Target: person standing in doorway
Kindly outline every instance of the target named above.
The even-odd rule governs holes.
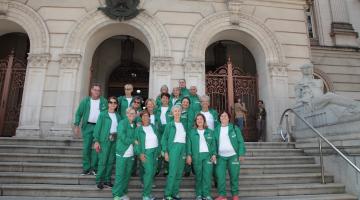
[[[74,129],[75,136],[79,138],[80,136],[80,122],[81,124],[81,132],[83,140],[82,158],[83,170],[82,175],[96,175],[97,165],[97,154],[93,147],[93,132],[97,121],[100,114],[100,112],[108,110],[107,101],[104,97],[100,96],[101,92],[101,86],[95,83],[91,85],[90,96],[84,98],[80,103],[75,114]]]
[[[262,100],[258,100],[258,105],[256,115],[256,123],[258,134],[259,141],[265,141],[265,137],[266,119],[266,112],[265,108],[264,103]]]
[[[119,96],[118,99],[119,105],[118,112],[123,120],[124,119],[126,118],[126,112],[127,108],[131,107],[132,103],[133,103],[133,99],[134,99],[132,95],[133,89],[133,85],[131,84],[127,84],[124,86],[125,94],[124,96]]]
[[[186,97],[190,95],[190,93],[188,89],[186,87],[186,80],[184,79],[180,79],[179,82],[179,86],[182,97]]]
[[[108,111],[103,111],[100,115],[96,125],[94,129],[94,139],[95,143],[94,145],[95,149],[99,156],[98,171],[97,170],[96,181],[97,186],[100,190],[104,188],[104,186],[108,187],[112,187],[111,178],[113,166],[115,158],[115,147],[117,128],[118,124],[120,121],[120,116],[117,112],[118,103],[116,97],[113,96],[108,98]]]
[[[234,105],[235,117],[235,123],[243,133],[244,123],[246,123],[246,115],[247,111],[245,103],[243,102],[241,98],[240,97]]]
[[[217,145],[216,150],[217,148],[216,174],[217,180],[217,187],[219,196],[215,200],[227,200],[226,195],[226,171],[228,171],[230,180],[231,192],[232,196],[232,200],[239,200],[239,195],[238,197],[239,189],[240,161],[243,161],[246,150],[244,140],[241,133],[240,129],[229,122],[230,115],[225,111],[220,114],[221,125],[217,127],[214,132],[215,140]]]
[[[128,187],[134,160],[134,145],[136,145],[135,131],[136,127],[134,122],[136,114],[136,111],[131,107],[126,109],[126,118],[122,119],[119,124],[117,129],[116,150],[116,156],[115,179],[115,183],[112,189],[114,200],[129,200],[128,193]]]

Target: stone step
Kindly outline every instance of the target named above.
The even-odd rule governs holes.
[[[98,190],[95,185],[63,185],[41,184],[4,184],[0,186],[2,196],[16,196],[23,195],[21,196],[65,197],[80,197],[85,198],[90,197],[95,198],[99,197],[102,198],[106,197],[110,198],[112,195],[110,189]],[[308,184],[291,184],[269,185],[253,185],[240,187],[240,196],[253,197],[283,196],[298,195],[337,194],[341,194],[345,192],[344,185],[334,183],[324,184],[310,183]],[[194,198],[194,188],[180,188],[180,195],[184,198]],[[133,188],[129,188],[129,192],[128,195],[132,198],[140,198],[142,194],[142,189]],[[153,188],[153,194],[157,197],[163,197],[163,188]],[[213,189],[213,196],[217,195],[215,189]]]
[[[71,147],[81,147],[82,145],[82,140],[80,139],[69,139],[57,138],[59,139],[53,138],[40,139],[38,138],[22,138],[11,137],[7,138],[1,138],[0,142],[0,146],[3,145],[14,145],[19,146],[23,145],[34,146],[52,146],[52,147],[56,146]],[[290,148],[295,148],[295,143],[275,142],[246,142],[246,146],[249,148],[267,148],[265,149],[273,148],[280,149],[278,148],[283,148],[287,149]]]
[[[358,200],[358,198],[352,195],[346,194],[320,194],[318,195],[305,195],[283,196],[278,196],[256,197],[241,197],[241,200]],[[15,196],[0,196],[0,200],[113,200],[113,198],[82,198],[62,197],[37,197]],[[195,198],[182,198],[185,200],[192,200]],[[140,198],[132,198],[135,200],[142,199]]]
[[[29,173],[7,172],[0,172],[0,182],[4,184],[53,184],[76,185],[95,185],[95,176],[83,176],[75,174],[51,173]],[[264,185],[273,184],[290,184],[313,183],[319,183],[321,179],[320,173],[299,173],[295,174],[268,174],[246,175],[240,175],[240,186],[245,185],[253,185],[260,184]],[[182,188],[193,188],[195,183],[194,176],[189,177],[184,177],[182,183]],[[166,183],[166,177],[162,177],[158,176],[160,177],[155,177],[155,182],[156,186],[160,188],[164,188]],[[129,185],[133,188],[140,188],[141,182],[139,177],[132,177]],[[328,175],[325,177],[326,183],[332,183],[334,178]]]
[[[82,170],[82,165],[79,163],[42,163],[20,162],[0,162],[0,167],[1,171],[6,172],[23,172],[56,173],[66,173],[79,174]],[[316,173],[320,172],[320,166],[317,164],[295,164],[273,165],[262,165],[254,164],[256,165],[246,164],[242,164],[240,174],[275,174],[298,173]],[[2,159],[0,154],[0,160]]]
[[[0,152],[3,153],[18,153],[41,154],[56,154],[77,155],[81,155],[82,148],[81,147],[77,147],[55,146],[57,147],[51,146],[36,146],[20,145],[22,146],[16,145],[0,145]],[[247,148],[247,151],[246,156],[299,156],[304,155],[303,150],[299,149],[255,149]]]

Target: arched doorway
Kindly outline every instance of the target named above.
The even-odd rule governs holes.
[[[149,77],[150,53],[146,46],[141,41],[134,37],[127,35],[118,35],[109,38],[102,42],[95,51],[92,61],[91,74],[91,82],[97,82],[103,85],[105,96],[117,96],[124,95],[124,85],[130,83],[134,85],[134,91],[133,95],[141,96],[144,100],[148,98],[149,90]]]
[[[213,43],[207,47],[205,54],[206,84],[206,93],[211,97],[211,106],[219,111],[226,110],[232,114],[232,120],[234,120],[235,113],[234,110],[234,104],[239,99],[245,103],[247,109],[245,121],[244,135],[246,141],[257,141],[256,124],[255,120],[256,116],[256,106],[258,98],[257,72],[255,59],[249,50],[241,44],[237,42],[229,40],[220,40]]]
[[[21,33],[8,33],[0,36],[0,100],[0,136],[14,136],[18,126],[23,92],[26,72],[27,62],[27,57],[29,50],[30,45],[29,40],[27,34]]]

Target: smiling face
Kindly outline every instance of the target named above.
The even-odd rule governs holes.
[[[144,114],[143,112],[141,119],[142,119],[142,123],[144,126],[148,126],[150,123],[150,117],[148,113],[146,111]]]
[[[201,106],[203,111],[208,110],[210,104],[207,98],[201,98]]]
[[[179,107],[174,107],[172,111],[174,118],[175,121],[178,122],[180,121],[181,113],[181,108]]]
[[[94,86],[91,88],[90,94],[92,99],[98,99],[100,98],[101,90],[100,86],[96,86],[98,85]]]
[[[126,113],[128,120],[132,123],[134,121],[136,114],[135,110],[133,109],[128,109],[127,111],[127,115]]]
[[[184,80],[179,80],[179,87],[182,88],[186,88],[186,81]]]
[[[125,89],[125,95],[127,96],[131,96],[133,91],[133,86],[131,85],[126,85],[124,89]]]
[[[179,97],[180,95],[180,89],[178,87],[174,87],[176,88],[173,88],[173,94],[175,97]]]
[[[183,109],[188,109],[190,104],[189,100],[186,98],[185,97],[182,101],[181,105]]]
[[[190,94],[194,96],[197,94],[197,90],[196,86],[191,86],[190,89]]]
[[[199,129],[203,129],[204,127],[205,122],[204,117],[205,116],[199,115],[196,117],[196,125]]]
[[[133,102],[133,107],[136,111],[137,110],[140,108],[141,104],[141,100],[139,99],[135,99]]]
[[[161,98],[162,105],[164,106],[168,106],[169,102],[169,98],[166,96],[164,94]]]
[[[155,106],[153,101],[147,101],[146,105],[145,105],[147,110],[150,112],[153,112]]]
[[[109,112],[114,112],[117,108],[118,104],[116,98],[110,98],[108,101],[108,108]]]

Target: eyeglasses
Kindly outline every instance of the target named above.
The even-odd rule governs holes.
[[[115,101],[108,101],[109,104],[117,104],[117,102]]]

